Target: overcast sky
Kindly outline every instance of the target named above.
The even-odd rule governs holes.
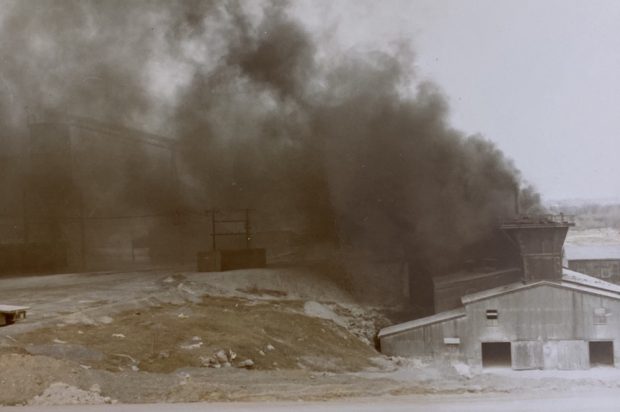
[[[618,153],[620,130],[620,1],[518,0],[342,0],[336,1],[300,0],[293,3],[295,12],[313,30],[331,32],[343,47],[381,48],[402,39],[410,40],[416,53],[415,68],[420,76],[438,83],[449,99],[453,126],[469,134],[480,133],[497,144],[521,169],[525,178],[535,185],[547,199],[580,198],[620,198],[620,162]]]

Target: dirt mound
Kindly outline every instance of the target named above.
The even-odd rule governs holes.
[[[34,356],[18,354],[6,354],[0,356],[0,382],[2,386],[0,393],[0,404],[20,404],[40,394],[55,381],[62,380],[76,386],[82,378],[84,371],[76,364],[43,356]]]
[[[15,336],[18,342],[27,350],[56,358],[78,362],[85,367],[115,371],[143,371],[169,373],[185,367],[250,367],[263,370],[282,369],[302,369],[336,371],[356,371],[372,366],[371,358],[378,355],[376,351],[333,321],[304,315],[303,301],[257,301],[235,298],[206,297],[200,303],[180,305],[163,304],[158,306],[116,314],[112,323],[89,325],[65,325],[61,327],[45,328]],[[234,353],[234,358],[216,360],[222,351]],[[325,307],[324,312],[333,313]]]

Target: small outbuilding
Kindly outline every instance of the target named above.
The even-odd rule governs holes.
[[[587,274],[612,283],[620,284],[620,245],[615,244],[613,245],[565,245],[565,256],[567,263],[569,269]]]

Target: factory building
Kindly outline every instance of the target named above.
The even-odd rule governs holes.
[[[615,284],[620,284],[620,245],[565,245],[565,258],[568,268]]]
[[[198,236],[203,243],[208,240],[208,222],[206,217],[187,223],[176,212],[178,206],[175,202],[179,189],[175,158],[175,147],[171,139],[90,119],[68,116],[55,116],[51,118],[32,118],[29,123],[29,134],[22,139],[22,148],[13,155],[16,174],[2,186],[15,189],[11,195],[1,200],[0,272],[37,272],[123,268],[166,263],[172,258],[193,261],[197,248],[191,242]]]
[[[597,365],[615,366],[620,360],[620,286],[562,268],[562,246],[568,230],[573,224],[564,216],[521,217],[502,226],[522,255],[522,267],[518,270],[501,271],[468,279],[462,276],[435,281],[437,307],[444,310],[432,316],[384,328],[378,334],[382,352],[388,355],[423,358],[439,362],[465,362],[475,369],[494,366],[510,367],[516,370],[535,369],[585,369]],[[487,288],[480,290],[486,278],[489,282]]]

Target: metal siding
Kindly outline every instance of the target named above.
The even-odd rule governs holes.
[[[406,331],[385,337],[381,339],[381,348],[383,353],[387,355],[412,357],[419,358],[431,358],[436,360],[461,358],[460,345],[446,345],[444,342],[444,337],[457,337],[461,338],[462,322],[458,319],[452,319],[447,321],[429,325]]]
[[[541,369],[544,367],[543,354],[543,341],[517,341],[512,343],[511,347],[512,353],[512,368],[516,370]]]
[[[557,369],[564,370],[570,370],[589,369],[589,353],[588,344],[586,341],[578,340],[565,340],[557,342]]]
[[[527,289],[468,304],[466,308],[468,329],[467,336],[468,342],[463,343],[466,357],[475,365],[481,365],[479,345],[484,341],[543,341],[543,367],[550,369],[560,367],[564,369],[575,368],[587,368],[589,359],[587,342],[591,340],[614,340],[614,359],[620,359],[620,301],[612,298],[545,285],[531,289]],[[594,308],[605,307],[611,312],[606,325],[594,325]],[[498,326],[487,326],[486,309],[495,309],[499,310]],[[577,341],[581,343],[557,343],[561,341],[573,342]],[[558,360],[568,355],[569,359]]]
[[[543,343],[543,365],[544,369],[557,369],[558,365],[558,341],[548,341]]]
[[[614,360],[620,359],[620,301],[609,297],[547,285],[535,287],[470,303],[465,308],[466,316],[430,325],[383,338],[381,342],[384,353],[401,356],[430,357],[437,359],[451,359],[457,356],[463,357],[473,366],[481,366],[481,341],[535,341],[541,344],[531,343],[527,354],[513,356],[516,368],[541,366],[547,369],[583,369],[589,366],[588,340],[614,340]],[[606,325],[594,325],[594,309],[603,307],[611,312]],[[486,316],[486,309],[496,309],[499,313],[497,326],[489,326]],[[461,345],[445,345],[443,337],[457,337],[461,339]]]

